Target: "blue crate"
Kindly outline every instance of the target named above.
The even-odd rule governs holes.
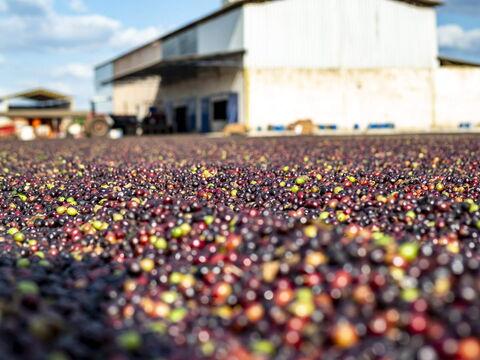
[[[458,127],[461,129],[470,129],[472,126],[472,124],[467,122],[462,122],[464,123],[460,123]]]
[[[276,131],[281,132],[286,131],[286,127],[283,125],[273,125],[269,127],[269,130],[274,131]]]
[[[385,129],[393,129],[395,128],[395,124],[391,123],[371,123],[368,125],[368,129],[372,130]]]
[[[323,130],[337,130],[338,128],[338,126],[334,124],[319,124],[321,125],[317,125],[318,129]]]

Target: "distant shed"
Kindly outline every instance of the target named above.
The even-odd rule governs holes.
[[[16,124],[21,124],[33,126],[35,128],[43,127],[49,134],[55,134],[64,131],[66,126],[75,118],[86,118],[87,112],[73,111],[73,100],[71,96],[55,91],[43,88],[37,88],[0,97],[0,122],[4,123],[6,119]]]

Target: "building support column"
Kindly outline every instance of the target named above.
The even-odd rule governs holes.
[[[244,68],[243,71],[243,118],[244,116],[243,122],[248,129],[250,126],[250,76],[248,68]]]
[[[430,127],[432,130],[436,129],[437,125],[437,108],[436,110],[437,104],[437,95],[436,74],[436,69],[434,69],[436,68],[430,69],[430,79],[431,103],[431,122]]]

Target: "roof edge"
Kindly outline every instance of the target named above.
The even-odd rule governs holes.
[[[438,56],[438,60],[440,61],[441,66],[456,66],[475,67],[480,67],[480,62],[470,61],[452,57],[444,56]]]
[[[60,100],[64,99],[65,100],[71,100],[74,98],[70,95],[66,94],[56,91],[45,88],[39,87],[38,88],[34,88],[27,90],[1,96],[0,95],[0,100],[7,100],[17,98],[28,98],[28,94],[30,94],[38,92],[44,92],[44,93],[52,95],[52,98],[56,98]]]
[[[160,37],[156,37],[154,40],[150,40],[149,42],[141,44],[131,49],[124,52],[119,55],[114,57],[109,60],[104,61],[94,66],[94,70],[96,70],[102,67],[119,60],[139,50],[146,48],[151,45],[155,44],[155,43],[160,41],[161,39]]]
[[[414,5],[418,5],[428,7],[435,7],[444,5],[444,0],[397,0],[397,1],[410,3]]]
[[[238,8],[242,7],[248,4],[270,2],[274,0],[240,0],[225,6],[215,11],[189,23],[183,26],[160,37],[160,40],[164,40],[199,24]],[[394,0],[400,2],[404,2],[422,6],[433,7],[439,6],[444,4],[444,0]]]
[[[159,40],[165,40],[179,33],[189,29],[209,20],[222,15],[238,8],[240,8],[247,4],[254,3],[260,3],[269,2],[273,0],[241,0],[236,2],[226,5],[217,10],[199,18],[168,33],[163,35]]]

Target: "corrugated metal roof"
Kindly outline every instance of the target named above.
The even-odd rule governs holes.
[[[71,100],[71,97],[65,94],[43,88],[38,88],[3,96],[0,99],[5,100],[18,98],[22,98],[36,100]]]
[[[109,61],[104,62],[94,68],[98,68],[107,64],[115,61],[149,45],[160,40],[162,41],[167,39],[191,28],[234,10],[247,4],[260,3],[273,1],[277,0],[241,0],[225,6],[209,14],[191,22],[156,39],[129,51]],[[406,3],[417,6],[428,7],[434,7],[443,5],[443,0],[393,0],[396,1]]]
[[[162,36],[160,39],[164,40],[181,32],[186,30],[199,24],[210,20],[211,19],[224,14],[232,10],[243,6],[247,4],[256,3],[268,2],[277,0],[240,0],[224,7],[212,13],[207,15],[173,31]],[[418,6],[422,6],[433,7],[438,6],[443,4],[443,0],[394,0],[397,1],[407,3]]]

